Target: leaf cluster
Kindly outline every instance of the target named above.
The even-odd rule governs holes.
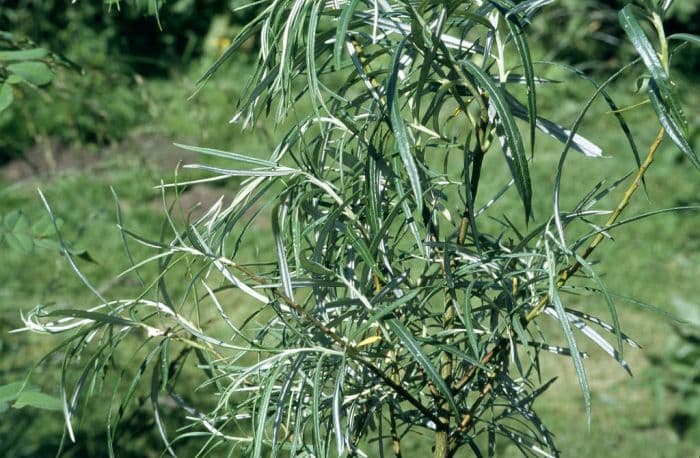
[[[12,34],[0,31],[0,113],[11,106],[14,99],[14,91],[13,87],[23,84],[33,88],[38,88],[50,84],[53,80],[54,74],[48,64],[56,64],[56,59],[45,49],[37,47],[29,41],[16,39]]]

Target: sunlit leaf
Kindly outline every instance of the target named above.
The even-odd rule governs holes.
[[[476,79],[489,96],[489,100],[493,105],[496,115],[498,135],[503,147],[517,189],[523,203],[526,219],[527,221],[531,214],[531,208],[532,192],[527,159],[519,130],[515,122],[508,103],[501,89],[496,84],[493,79],[474,63],[468,60],[461,62],[467,71]]]
[[[387,89],[388,98],[387,102],[390,112],[390,118],[400,156],[409,178],[412,190],[415,198],[414,202],[419,213],[422,210],[423,204],[422,188],[416,164],[406,128],[401,113],[401,107],[399,102],[398,85],[398,80],[400,68],[402,51],[405,42],[403,40],[394,52]]]

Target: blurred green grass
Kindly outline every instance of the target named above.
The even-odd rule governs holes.
[[[73,146],[62,148],[56,158],[58,166],[51,174],[31,172],[18,179],[0,178],[0,212],[4,214],[19,207],[31,220],[45,214],[36,190],[41,187],[57,217],[64,219],[63,236],[78,249],[87,249],[96,262],[79,261],[79,266],[95,287],[110,297],[134,297],[142,288],[132,277],[114,278],[129,266],[116,222],[115,204],[110,187],[118,194],[126,228],[147,238],[158,239],[163,223],[163,201],[157,184],[173,179],[173,170],[179,162],[206,161],[171,145],[175,142],[267,156],[284,130],[262,123],[246,133],[230,123],[247,65],[237,61],[188,102],[202,68],[198,64],[168,80],[146,80],[140,88],[150,121],[130,132],[127,139],[102,151],[84,155]],[[558,447],[568,456],[697,456],[700,452],[700,440],[678,436],[667,418],[671,404],[656,405],[645,373],[649,364],[644,352],[662,353],[671,327],[663,317],[623,301],[618,301],[624,331],[642,344],[644,351],[628,350],[625,355],[637,376],[631,380],[613,361],[591,347],[583,346],[593,356],[586,363],[594,393],[593,422],[589,432],[574,370],[568,358],[545,355],[545,380],[555,375],[559,379],[537,405],[556,436]],[[696,285],[700,274],[700,215],[692,211],[655,216],[617,230],[595,255],[607,286],[616,294],[632,296],[672,313],[674,301],[700,302]],[[37,249],[30,254],[15,252],[2,245],[0,269],[0,384],[19,379],[57,340],[32,334],[7,334],[10,330],[21,326],[20,313],[40,304],[59,304],[82,309],[98,302],[55,251]],[[607,159],[586,159],[572,152],[565,171],[562,208],[570,208],[603,177],[611,182],[634,168],[628,147],[605,107],[597,103],[582,132],[603,146]],[[638,193],[626,216],[662,208],[700,203],[700,176],[666,141],[647,179],[648,194]],[[1,413],[0,440],[6,456],[51,456],[58,446],[63,423],[60,413],[26,409]],[[540,136],[532,170],[537,224],[551,212],[551,194],[561,146]],[[547,86],[540,91],[541,112],[566,125],[572,122],[582,101],[592,92],[592,86],[583,83]],[[81,446],[69,448],[68,456],[104,455],[104,415],[92,405],[79,425]],[[238,182],[194,187],[180,197],[184,215],[198,202],[207,207],[222,195],[230,199]],[[647,105],[626,113],[642,154],[659,128]],[[120,443],[122,453],[156,457],[162,448],[155,432]],[[55,395],[59,360],[53,359],[32,378]],[[262,225],[260,238],[243,243],[242,258],[255,259],[270,247]],[[513,191],[496,208],[523,227],[518,199]],[[631,92],[631,83],[623,81],[612,90],[621,106],[631,106],[641,98]],[[583,295],[566,297],[585,310],[607,314],[601,299]],[[405,441],[406,456],[417,456],[430,450],[430,438]],[[487,200],[500,186],[496,179],[480,190],[480,199]],[[683,95],[690,113],[699,105],[700,95],[689,92]],[[485,168],[495,170],[503,167],[502,157],[488,155]],[[139,260],[153,253],[132,244],[133,255]],[[147,418],[140,418],[134,428],[154,428]],[[502,456],[520,456],[513,447],[502,450]],[[619,190],[605,202],[609,209],[620,196]],[[697,114],[690,124],[695,133],[700,127]],[[562,79],[570,77],[553,71],[547,77]],[[4,170],[20,166],[15,162],[4,165]]]

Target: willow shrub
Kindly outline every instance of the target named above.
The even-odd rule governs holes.
[[[281,0],[266,4],[204,76],[205,81],[251,37],[258,34],[260,47],[256,69],[234,120],[253,127],[263,116],[294,124],[268,159],[198,147],[188,147],[231,166],[189,165],[212,176],[194,181],[241,180],[228,206],[220,201],[182,230],[169,218],[160,241],[149,241],[124,229],[124,237],[156,251],[127,271],[142,280],[145,291],[125,300],[109,300],[93,289],[102,303],[89,309],[38,308],[25,319],[27,330],[67,334],[61,388],[67,435],[74,438],[74,422],[89,397],[110,385],[114,394],[108,410],[107,448],[119,440],[119,424],[128,409],[149,404],[168,453],[175,454],[180,441],[198,442],[203,452],[251,456],[412,456],[406,442],[429,436],[436,458],[454,456],[461,450],[492,456],[498,443],[511,443],[526,455],[559,455],[549,427],[540,420],[533,404],[553,381],[541,382],[540,361],[546,351],[573,363],[589,418],[592,403],[580,340],[589,340],[627,371],[622,347],[636,344],[621,331],[616,308],[589,258],[612,229],[641,217],[620,218],[654,158],[663,138],[668,137],[697,168],[700,164],[687,139],[687,125],[669,68],[675,42],[700,42],[694,35],[665,36],[662,20],[672,1],[625,6],[618,20],[640,57],[602,83],[597,83],[570,130],[548,120],[538,108],[538,94],[550,81],[536,75],[527,40],[528,21],[551,1],[511,1]],[[597,99],[605,100],[614,114],[619,135],[627,139],[635,172],[611,185],[599,184],[570,208],[560,206],[561,177],[569,155],[582,154],[594,161],[604,153],[594,142],[575,133]],[[622,111],[606,89],[619,75],[638,76],[661,126],[654,142],[638,148]],[[551,215],[533,220],[530,169],[538,162],[539,131],[562,143],[552,196]],[[576,307],[571,295],[583,287],[600,295],[610,310],[600,318]],[[517,194],[521,222],[502,218],[498,204]],[[252,239],[267,247],[250,260],[242,255]],[[611,211],[604,205],[615,186],[627,188]],[[129,348],[128,372],[118,348]],[[83,368],[76,377],[70,367]],[[158,271],[149,278],[147,266]]]

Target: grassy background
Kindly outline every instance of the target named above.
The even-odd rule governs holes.
[[[251,132],[243,132],[228,123],[248,65],[244,60],[233,63],[192,100],[186,101],[202,68],[198,62],[166,79],[148,79],[137,84],[139,102],[146,120],[127,132],[124,139],[102,147],[48,140],[27,152],[25,158],[12,161],[0,167],[0,215],[19,208],[33,221],[44,213],[36,188],[43,190],[55,214],[64,220],[64,237],[78,249],[87,249],[95,262],[80,261],[80,268],[98,289],[109,297],[129,297],[141,290],[131,277],[114,278],[128,263],[116,224],[115,202],[110,187],[118,194],[127,228],[149,238],[157,238],[163,223],[163,199],[156,185],[172,178],[177,163],[200,161],[198,157],[171,145],[175,142],[267,156],[281,132],[261,123]],[[667,353],[671,328],[667,319],[619,299],[618,304],[625,331],[645,347],[643,351],[629,350],[625,355],[636,374],[632,380],[608,358],[591,347],[587,367],[594,394],[593,421],[589,432],[571,360],[546,355],[544,377],[560,378],[538,404],[546,423],[551,427],[565,456],[616,456],[683,457],[700,455],[700,438],[681,434],[670,418],[682,399],[668,390],[661,399],[653,394],[655,373],[648,357]],[[656,216],[622,228],[595,254],[610,290],[657,305],[663,311],[677,313],[674,304],[689,303],[699,306],[700,250],[700,215],[689,211]],[[40,303],[82,308],[97,302],[71,271],[66,261],[51,250],[37,249],[27,255],[0,244],[0,384],[20,379],[32,364],[58,342],[54,338],[28,334],[7,334],[22,324],[18,315]],[[611,181],[632,170],[631,154],[605,107],[598,104],[582,132],[603,146],[607,157],[596,161],[572,154],[566,170],[563,208],[570,206],[603,177]],[[648,194],[638,193],[627,215],[700,202],[700,176],[668,142],[664,143],[647,181]],[[5,456],[53,456],[60,440],[62,414],[25,408],[0,412],[0,448]],[[560,147],[541,136],[532,169],[535,192],[535,215],[543,218],[550,213],[551,193]],[[541,112],[569,125],[592,88],[585,82],[547,87],[540,92]],[[69,449],[70,456],[102,456],[104,452],[104,417],[94,405],[86,410],[79,430],[79,444]],[[147,415],[133,419],[130,434],[117,448],[125,455],[158,457],[161,447],[156,434],[137,434],[138,429],[154,429]],[[180,197],[183,215],[199,203],[206,208],[222,195],[229,199],[235,192],[237,182],[195,186]],[[627,113],[641,151],[645,150],[659,128],[648,105]],[[34,374],[33,380],[55,395],[58,359],[52,359]],[[697,150],[698,140],[700,95],[688,90],[685,98]],[[629,106],[642,99],[631,92],[632,82],[623,80],[615,88],[620,106]],[[249,240],[242,255],[252,259],[269,246],[262,224],[260,240]],[[581,308],[605,314],[605,307],[598,298],[570,296]],[[499,209],[516,221],[521,216],[517,196],[511,195]],[[407,445],[407,457],[430,451],[430,438]],[[501,158],[488,159],[485,168],[502,167]],[[550,70],[545,76],[560,79],[571,77]],[[503,449],[503,456],[518,456],[517,449]],[[606,202],[610,207],[619,199],[619,191]],[[486,200],[490,193],[486,186],[479,197]],[[149,252],[134,248],[137,259]],[[47,163],[47,147],[55,164]]]

